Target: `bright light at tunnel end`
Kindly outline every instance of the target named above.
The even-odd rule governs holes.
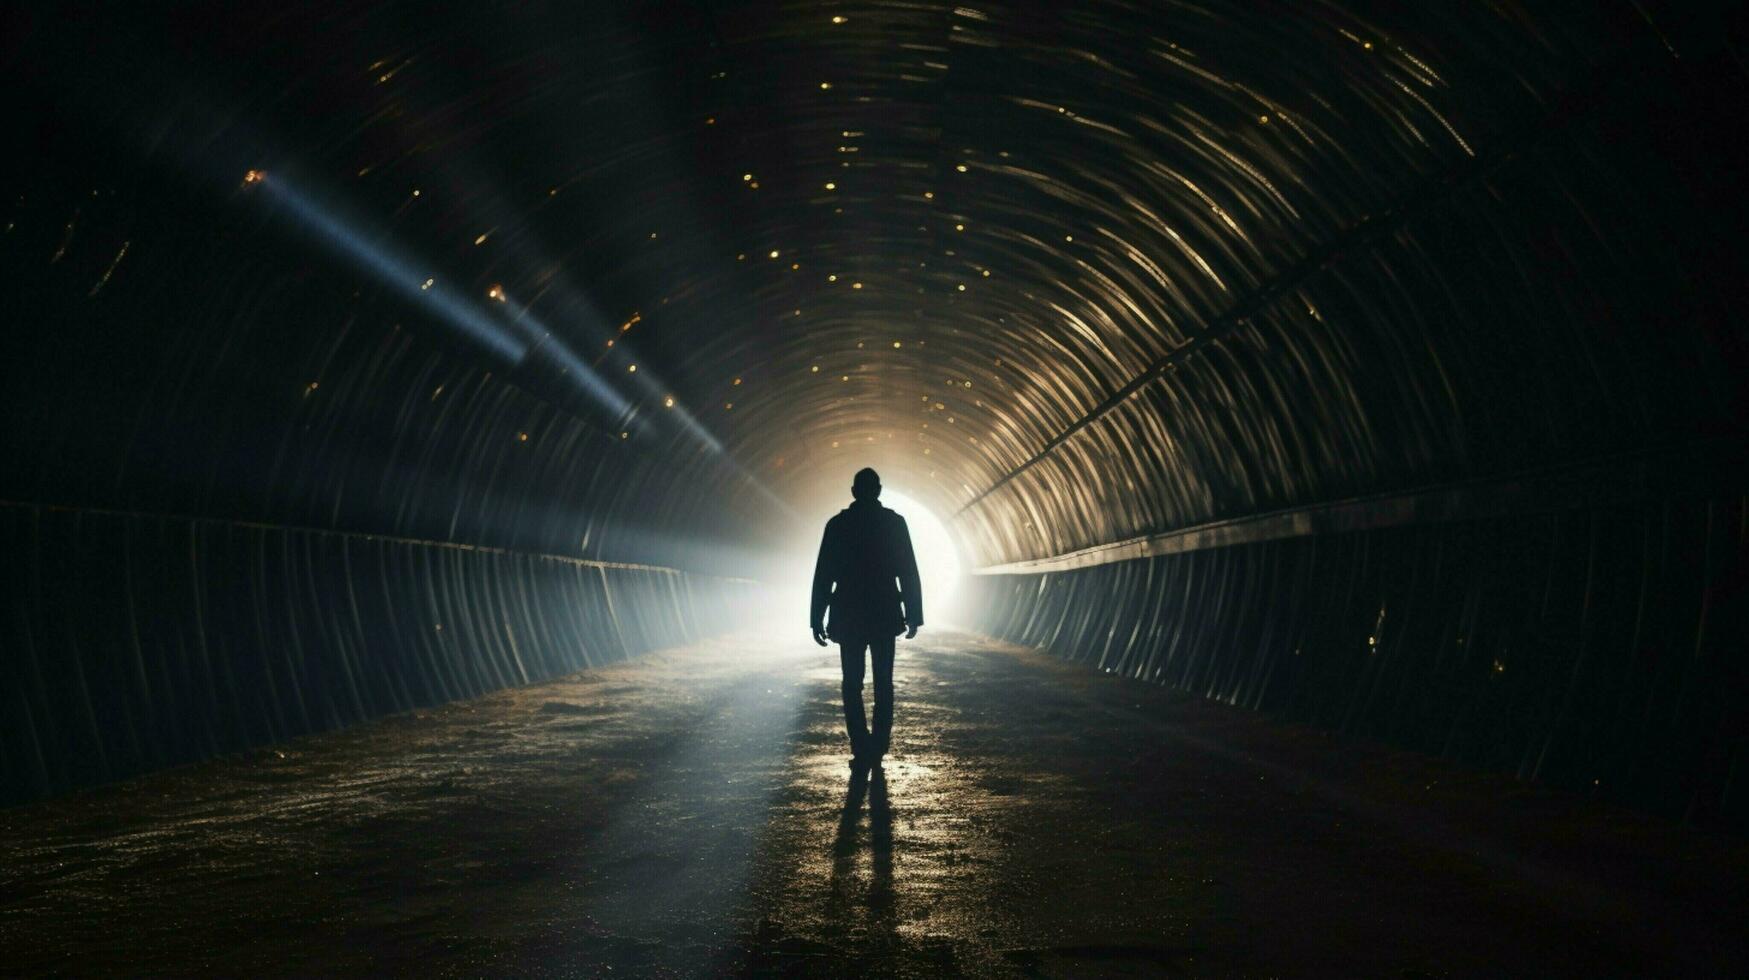
[[[905,518],[919,567],[926,619],[925,632],[958,623],[957,597],[964,579],[962,555],[951,532],[937,514],[918,500],[889,488],[884,489],[879,502]],[[813,569],[826,521],[851,501],[847,492],[843,500],[830,507],[799,508],[805,516],[797,523],[794,543],[783,551],[785,558],[782,569],[766,581],[765,600],[757,620],[805,639]]]
[[[962,567],[959,553],[953,538],[940,518],[926,506],[901,493],[884,489],[880,502],[906,519],[922,581],[926,626],[942,624],[952,619],[957,610],[954,603],[962,580]]]

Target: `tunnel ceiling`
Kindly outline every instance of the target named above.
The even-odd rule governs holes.
[[[421,6],[359,6],[328,13],[215,5],[176,13],[16,14],[6,64],[37,153],[13,203],[6,245],[15,336],[9,451],[32,464],[8,479],[9,498],[478,540],[611,558],[685,562],[677,538],[735,551],[842,498],[853,469],[868,463],[958,524],[983,562],[1048,555],[1150,531],[1358,494],[1444,483],[1705,436],[1733,418],[1732,367],[1718,357],[1720,217],[1738,211],[1728,137],[1701,122],[1725,108],[1697,70],[1718,32],[1697,11],[1615,2],[1569,19],[1514,5],[678,4],[523,4],[437,16]]]

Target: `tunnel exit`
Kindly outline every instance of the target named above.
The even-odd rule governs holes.
[[[901,492],[889,489],[884,491],[881,498],[883,504],[904,517],[908,525],[920,572],[932,624],[945,625],[955,623],[959,610],[956,603],[964,575],[961,562],[962,548],[939,517],[928,507]]]

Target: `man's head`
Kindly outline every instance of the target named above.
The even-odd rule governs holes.
[[[881,483],[877,472],[871,468],[864,468],[856,473],[853,480],[852,489],[853,497],[858,500],[877,500],[881,492]]]

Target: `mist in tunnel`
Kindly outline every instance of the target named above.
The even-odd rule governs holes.
[[[965,576],[963,621],[1038,642],[1097,636],[1099,665],[1403,740],[1416,697],[1477,712],[1412,739],[1520,772],[1620,788],[1623,798],[1676,799],[1631,746],[1642,721],[1687,709],[1637,703],[1631,691],[1707,691],[1679,651],[1720,643],[1718,590],[1736,595],[1744,349],[1740,340],[1739,151],[1712,122],[1733,104],[1733,19],[1718,11],[1621,5],[1596,19],[1442,11],[1225,12],[888,9],[821,14],[683,4],[609,5],[589,18],[535,8],[462,23],[363,3],[257,20],[240,9],[159,18],[114,11],[116,31],[20,10],[6,57],[20,126],[36,143],[5,232],[10,322],[3,500],[33,591],[14,590],[13,648],[37,650],[9,744],[59,744],[77,717],[102,772],[122,773],[236,742],[251,725],[206,717],[176,750],[149,736],[189,638],[207,634],[205,588],[243,588],[198,549],[246,527],[268,549],[303,535],[511,553],[684,576],[686,598],[759,587],[779,624],[855,466],[883,471],[922,541],[925,585],[945,599]],[[387,666],[376,698],[282,666],[274,629],[222,640],[280,692],[321,691],[269,733],[332,725],[423,699]],[[1403,538],[1409,595],[1391,598],[1372,564],[1339,596],[1263,582],[1327,583],[1334,548]],[[1395,628],[1426,628],[1403,643],[1465,651],[1439,682],[1407,659],[1397,704],[1378,703],[1364,656],[1392,647]],[[1172,633],[1217,608],[1281,617],[1244,663]],[[187,557],[175,598],[115,572],[136,539]],[[1495,576],[1538,576],[1593,585],[1532,615],[1495,591]],[[1645,735],[1727,783],[1738,751],[1695,747],[1703,720]],[[368,649],[407,620],[442,621],[382,593],[381,624],[353,615],[352,638],[317,647]],[[1208,562],[1210,602],[1169,617],[1162,584]],[[555,663],[579,663],[601,630],[568,634],[527,616]],[[6,762],[31,787],[79,783],[34,748]],[[116,583],[86,619],[47,574]],[[358,573],[339,562],[303,574],[318,602]],[[1549,703],[1500,745],[1487,718]],[[71,657],[94,690],[67,690],[51,666]],[[1675,598],[1652,593],[1674,563],[1693,573]],[[136,723],[123,745],[107,729],[105,699]],[[1076,583],[1091,575],[1120,583],[1094,606]],[[1596,610],[1644,610],[1632,625],[1600,625]],[[494,677],[518,677],[513,629]],[[1474,557],[1461,581],[1445,577],[1453,547]],[[1317,670],[1292,662],[1317,634]],[[477,64],[448,59],[463,32]],[[1312,37],[1302,56],[1260,57]],[[260,590],[261,624],[283,610]]]
[[[961,546],[938,516],[922,504],[899,492],[889,490],[882,493],[883,504],[898,513],[907,520],[928,603],[932,622],[953,624],[960,612],[956,602],[964,574],[961,556]]]
[[[1517,828],[1555,852],[1642,819],[1684,856],[1749,830],[1749,285],[1749,155],[1733,124],[1748,93],[1742,4],[1617,0],[1593,4],[745,3],[708,0],[428,6],[345,0],[324,5],[16,6],[0,14],[0,99],[20,144],[0,219],[0,802],[17,823],[22,882],[56,804],[125,811],[112,794],[198,799],[219,780],[325,788],[360,827],[385,817],[496,829],[484,865],[540,836],[598,847],[547,891],[592,895],[537,942],[569,949],[586,917],[605,964],[708,973],[725,929],[752,929],[742,965],[832,962],[851,934],[913,972],[1085,972],[1092,954],[1195,974],[1183,949],[1235,949],[1228,974],[1272,974],[1287,965],[1196,917],[1270,891],[1267,871],[1213,900],[1180,886],[1225,879],[1257,812],[1304,820],[1257,850],[1340,877],[1380,853],[1333,830],[1365,823],[1438,851],[1393,787],[1464,786],[1426,826],[1466,828],[1462,853],[1565,897],[1587,893],[1584,869],[1543,867],[1475,827]],[[844,650],[810,643],[811,583],[825,532],[867,466],[907,529],[929,618],[914,641],[888,605],[894,525],[865,506],[854,539],[881,590],[880,622]],[[1129,933],[1056,935],[1044,913],[992,925],[969,911],[1053,876],[1089,910],[1124,897]],[[1629,936],[1593,960],[1666,972],[1655,942],[1606,914],[1682,904],[1614,893],[1586,907],[1591,935]],[[845,705],[865,653],[868,707],[895,711],[888,776],[873,781]],[[1438,856],[1349,884],[1351,895],[1419,887]],[[1431,926],[1379,904],[1379,949]],[[749,899],[834,910],[822,918],[738,917]],[[1274,892],[1252,934],[1283,937],[1291,897]],[[1053,839],[1105,840],[1129,847],[1108,866]],[[1564,814],[1544,820],[1509,809],[1517,788]],[[1376,972],[1441,971],[1401,949]],[[178,971],[123,958],[87,972]],[[1468,926],[1505,922],[1483,896]],[[665,914],[676,933],[626,937]],[[1683,907],[1731,907],[1699,891]]]
[[[588,18],[537,8],[463,22],[362,3],[256,19],[243,10],[114,15],[116,31],[20,10],[5,55],[20,127],[36,141],[7,222],[7,459],[2,496],[29,587],[13,591],[12,648],[37,650],[10,718],[14,784],[73,786],[51,751],[72,724],[113,774],[442,696],[386,666],[375,696],[291,668],[272,627],[221,637],[228,656],[256,658],[236,696],[302,705],[264,733],[210,713],[172,750],[151,736],[190,644],[210,635],[208,588],[241,588],[203,541],[398,541],[426,556],[467,548],[680,575],[682,600],[757,586],[787,596],[857,464],[886,471],[921,537],[928,588],[946,598],[966,569],[964,620],[1012,638],[1099,640],[1095,663],[1311,718],[1652,801],[1677,797],[1634,748],[1635,732],[1705,768],[1711,810],[1738,750],[1697,747],[1708,721],[1641,730],[1736,682],[1715,657],[1676,653],[1731,643],[1715,611],[1738,579],[1742,400],[1739,150],[1712,122],[1733,106],[1735,19],[1711,8],[1616,5],[1599,18],[1451,11],[1246,12],[888,9],[832,14],[687,4],[608,5]],[[1340,596],[1262,584],[1331,582],[1330,555],[1365,540],[1398,556],[1415,583],[1402,598],[1364,561]],[[1171,632],[1218,608],[1274,623],[1243,662]],[[382,614],[317,647],[368,649],[408,620],[438,623],[375,585]],[[1530,614],[1494,586],[1536,573],[1591,585]],[[125,564],[144,542],[180,556],[176,595],[151,595]],[[1400,642],[1463,651],[1437,682],[1412,658],[1368,661],[1401,628],[1433,630]],[[1208,563],[1209,603],[1166,619],[1162,584]],[[579,663],[601,630],[557,631],[526,615],[556,663]],[[1475,712],[1446,733],[1406,731],[1420,697]],[[358,573],[342,561],[303,573],[317,605]],[[58,583],[114,583],[88,617]],[[311,616],[257,590],[255,621]],[[1375,698],[1374,670],[1405,670],[1396,703]],[[513,629],[492,677],[522,677]],[[1493,713],[1534,715],[1495,745]],[[1098,603],[1074,583],[1091,575],[1120,583]],[[1624,603],[1645,612],[1628,626],[1596,619]],[[454,603],[473,610],[482,587],[456,580]],[[1471,556],[1467,577],[1447,580],[1453,547]],[[1639,704],[1631,691],[1668,691],[1681,705]],[[73,659],[91,691],[58,681]],[[1317,668],[1292,662],[1317,634]],[[1683,599],[1650,590],[1675,574]]]
[[[837,500],[824,493],[815,502],[799,507],[794,530],[789,536],[771,542],[769,550],[756,558],[765,586],[759,619],[774,631],[805,627],[812,585],[826,521],[850,503],[847,475]],[[960,599],[966,575],[965,546],[934,510],[895,487],[884,486],[878,502],[906,520],[922,584],[930,624],[940,626],[962,625],[965,611]]]

